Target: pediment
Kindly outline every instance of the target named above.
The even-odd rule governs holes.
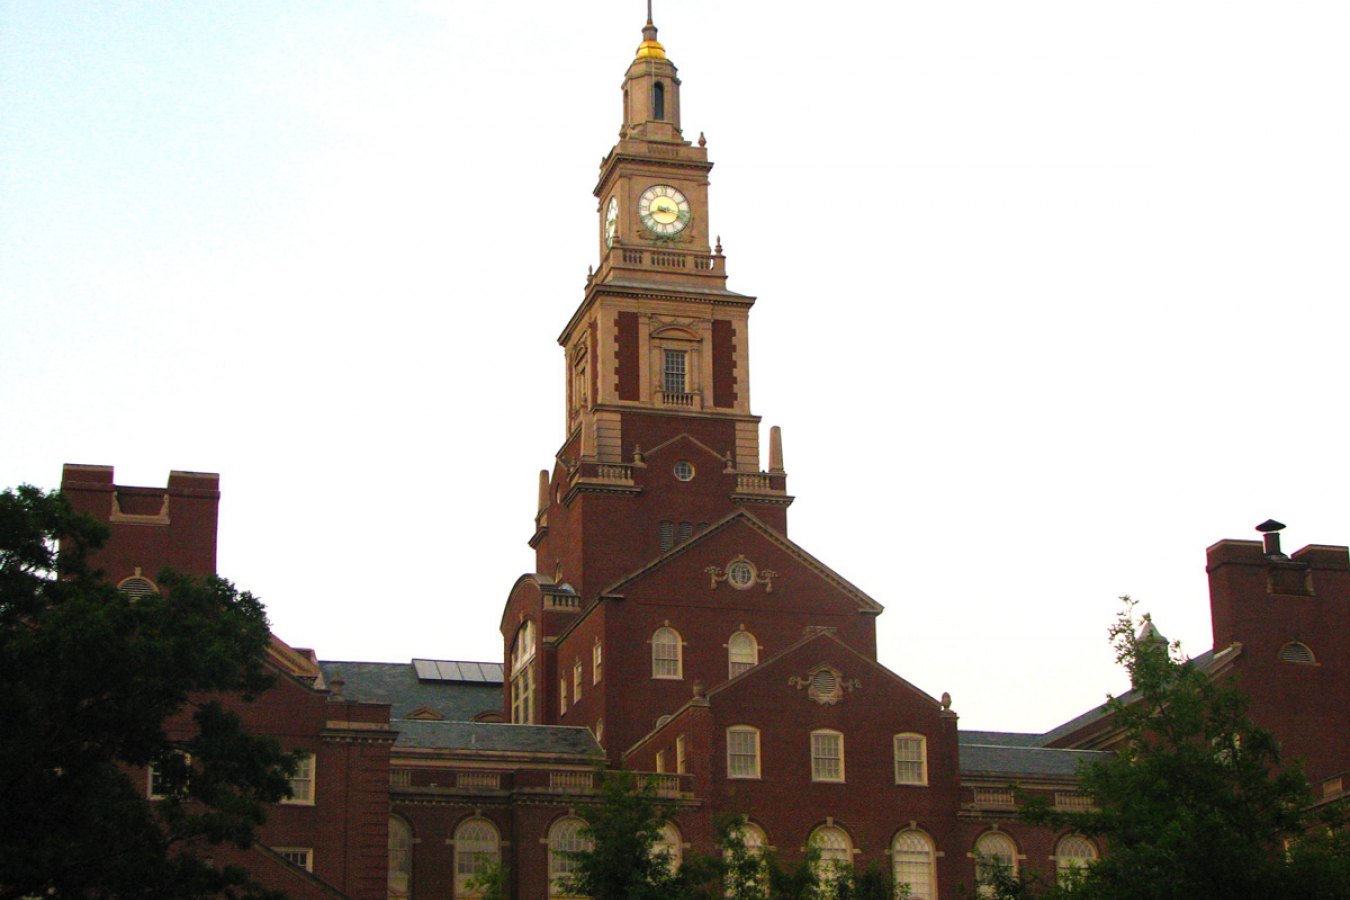
[[[613,596],[644,589],[675,575],[689,581],[691,564],[696,570],[708,601],[745,602],[774,596],[791,596],[808,588],[813,600],[825,601],[831,595],[860,612],[873,615],[882,612],[883,606],[806,551],[747,512],[737,511],[606,589],[601,595]]]

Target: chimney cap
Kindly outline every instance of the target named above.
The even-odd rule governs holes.
[[[1269,519],[1255,527],[1255,530],[1264,534],[1268,533],[1277,532],[1287,527],[1286,525],[1273,519]]]

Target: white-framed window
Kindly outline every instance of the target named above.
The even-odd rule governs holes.
[[[981,896],[993,896],[993,876],[998,872],[1003,872],[1015,878],[1018,871],[1017,849],[1011,838],[1006,833],[990,831],[985,833],[978,838],[975,845],[974,854],[976,865],[976,878]]]
[[[836,825],[828,824],[815,828],[809,840],[809,845],[816,847],[819,851],[817,866],[817,876],[823,884],[832,884],[839,874],[841,869],[852,863],[852,844],[847,832]]]
[[[727,778],[760,778],[760,735],[758,729],[747,726],[734,726],[727,729]]]
[[[830,730],[819,730],[811,732],[812,781],[841,782],[845,781],[844,758],[844,738],[841,732]]]
[[[550,896],[571,896],[567,889],[567,881],[577,872],[577,861],[572,854],[588,850],[591,846],[590,841],[583,838],[581,832],[585,825],[584,821],[575,817],[568,817],[559,820],[553,824],[548,833],[548,854],[549,892]]]
[[[907,886],[909,900],[936,900],[935,860],[936,854],[933,842],[925,833],[912,829],[899,832],[892,843],[892,860],[894,876],[894,883],[897,888]]]
[[[665,772],[665,750],[659,750],[655,755],[655,769],[656,773],[660,774]]]
[[[899,785],[924,785],[928,784],[926,762],[926,738],[922,735],[910,733],[896,735],[893,740],[895,783]]]
[[[687,393],[687,351],[668,349],[663,351],[663,392],[668,395],[682,394]]]
[[[593,646],[592,655],[593,659],[592,676],[592,684],[597,684],[601,680],[603,652],[601,639],[597,638]]]
[[[596,722],[593,731],[596,741],[603,745],[604,733],[604,721],[603,717],[599,717]]]
[[[757,664],[758,660],[758,644],[753,635],[744,631],[738,631],[731,636],[728,642],[728,677],[733,678]]]
[[[566,676],[559,678],[559,711],[560,715],[566,713],[568,705],[568,682]]]
[[[674,628],[662,627],[655,631],[651,640],[652,652],[652,678],[677,679],[682,678],[682,642],[679,634]]]
[[[406,900],[411,894],[412,849],[413,845],[412,831],[410,825],[400,817],[391,816],[389,822],[388,865],[388,897],[392,900]]]
[[[290,778],[291,797],[280,801],[285,804],[298,805],[313,805],[315,801],[315,783],[316,773],[315,758],[312,753],[305,753],[299,759],[296,773]]]
[[[1080,835],[1072,834],[1059,839],[1055,852],[1057,879],[1061,886],[1071,886],[1081,877],[1084,870],[1096,862],[1097,854],[1095,846],[1086,838]]]
[[[476,817],[465,820],[457,827],[454,834],[454,892],[456,897],[477,897],[482,895],[482,886],[474,883],[486,874],[490,868],[498,864],[500,857],[499,833],[495,825],[487,819]]]
[[[653,858],[665,858],[667,862],[667,869],[671,872],[678,870],[682,861],[682,839],[679,831],[672,822],[665,822],[659,837],[653,844],[651,850]]]
[[[583,671],[584,667],[581,659],[577,659],[574,664],[573,671],[573,694],[574,702],[578,702],[582,699],[583,693]]]
[[[745,822],[740,828],[740,837],[748,855],[762,856],[768,845],[767,835],[760,826],[751,822]]]
[[[675,463],[672,471],[678,481],[685,482],[692,481],[696,475],[696,470],[693,464],[687,460],[680,460]],[[682,522],[679,526],[679,540],[683,541],[692,536],[693,529],[692,523]]]
[[[149,765],[147,769],[147,795],[150,800],[164,800],[176,793],[181,796],[186,796],[186,779],[178,789],[170,787],[170,778],[155,765]],[[187,769],[182,774],[184,779],[190,777],[191,754],[175,750],[174,755]]]
[[[308,872],[313,872],[313,848],[287,847],[277,847],[272,850],[279,855],[289,863],[303,869]]]
[[[512,646],[511,661],[511,722],[516,723],[531,724],[535,722],[535,671],[533,663],[536,653],[536,638],[533,620],[526,620],[519,627]]]
[[[686,736],[682,734],[677,736],[675,747],[676,751],[676,773],[685,775],[687,762],[686,756],[687,750]]]

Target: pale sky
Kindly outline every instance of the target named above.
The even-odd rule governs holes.
[[[1345,345],[1350,336],[1350,5],[1341,0],[816,3],[656,0],[660,38],[680,71],[685,138],[706,134],[712,160],[711,231],[723,237],[731,289],[759,297],[751,319],[753,410],[785,433],[792,538],[887,607],[879,623],[880,661],[934,696],[950,691],[963,728],[1044,731],[1123,688],[1105,633],[1127,592],[1193,655],[1210,648],[1204,548],[1274,517],[1289,524],[1284,547],[1349,543]],[[561,332],[599,255],[595,179],[620,125],[620,86],[646,14],[642,0],[127,2],[0,0],[0,485],[57,486],[63,462],[115,465],[118,483],[163,486],[171,468],[222,474],[220,572],[265,599],[278,636],[332,660],[501,659],[497,622],[510,585],[528,569],[537,480],[564,438]]]

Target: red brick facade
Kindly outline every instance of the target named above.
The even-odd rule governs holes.
[[[714,820],[724,812],[745,813],[768,845],[790,860],[815,836],[837,841],[841,857],[915,877],[915,896],[954,897],[974,881],[977,842],[1011,840],[1020,867],[1053,876],[1061,836],[1016,823],[1012,784],[1072,806],[1075,765],[1113,742],[1109,720],[1096,710],[1045,735],[960,732],[949,699],[930,697],[878,662],[875,623],[882,606],[787,538],[788,496],[779,447],[760,468],[759,419],[749,410],[749,311],[755,299],[726,290],[725,258],[707,233],[709,160],[680,130],[679,81],[651,26],[625,80],[625,118],[620,141],[601,164],[601,263],[561,335],[567,377],[567,430],[551,471],[544,474],[533,536],[537,570],[515,580],[501,618],[503,690],[486,702],[464,698],[483,667],[468,675],[386,664],[324,663],[278,642],[273,655],[279,686],[243,712],[251,727],[315,755],[314,803],[277,807],[261,838],[266,847],[310,849],[313,873],[302,873],[260,848],[248,858],[261,878],[298,896],[451,897],[469,895],[456,873],[456,854],[476,848],[505,862],[517,898],[548,896],[550,828],[585,815],[595,765],[624,766],[656,776],[683,848],[713,853]],[[1288,558],[1250,541],[1224,541],[1209,549],[1215,672],[1238,676],[1254,700],[1253,711],[1320,780],[1348,769],[1343,711],[1350,697],[1350,558],[1345,547],[1308,547]],[[98,561],[112,580],[153,576],[165,564],[192,574],[215,571],[217,477],[175,471],[166,489],[115,487],[111,468],[68,466],[62,487],[77,507],[114,526],[113,539]]]

